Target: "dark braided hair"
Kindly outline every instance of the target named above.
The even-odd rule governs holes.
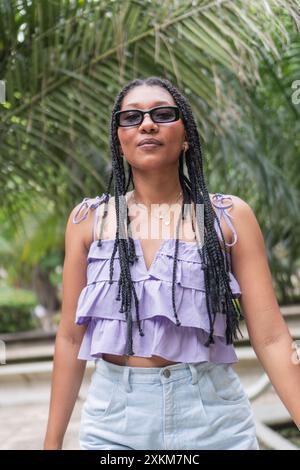
[[[205,282],[206,302],[210,326],[210,332],[205,347],[214,342],[213,331],[217,312],[226,315],[226,344],[232,344],[233,338],[237,340],[237,330],[241,334],[239,327],[239,321],[243,316],[238,302],[230,288],[229,266],[226,254],[226,248],[224,254],[214,224],[216,219],[225,246],[224,236],[218,219],[212,206],[204,178],[202,153],[199,136],[191,107],[185,98],[174,85],[166,79],[153,76],[145,79],[135,79],[126,84],[117,96],[112,109],[112,116],[110,126],[110,145],[112,157],[112,169],[104,200],[105,204],[98,245],[100,248],[104,219],[107,214],[107,209],[112,181],[114,178],[114,189],[117,223],[116,236],[110,263],[110,279],[108,283],[112,284],[113,268],[114,259],[117,249],[119,250],[120,276],[118,283],[118,294],[116,300],[121,300],[120,312],[124,312],[127,324],[127,355],[134,355],[132,340],[132,329],[133,325],[131,312],[132,294],[134,299],[138,326],[140,335],[144,336],[139,317],[139,304],[134,285],[132,281],[129,265],[137,261],[134,242],[130,234],[130,221],[125,196],[131,182],[134,189],[132,170],[130,164],[126,182],[123,160],[120,153],[115,113],[120,110],[122,101],[126,94],[135,87],[143,85],[154,86],[159,86],[167,90],[173,98],[180,111],[189,145],[188,149],[185,153],[181,152],[179,159],[179,178],[183,196],[182,208],[176,229],[176,238],[174,258],[172,288],[172,299],[173,311],[177,327],[181,324],[176,313],[175,288],[178,246],[179,242],[178,233],[180,218],[184,221],[186,203],[189,208],[192,200],[195,205],[204,204],[204,220],[201,220],[201,215],[196,208],[196,221],[199,234],[203,228],[204,237],[202,246],[197,245],[197,251],[201,259]],[[186,165],[188,178],[184,171],[184,164]],[[126,220],[128,237],[126,236],[125,221]],[[194,234],[195,228],[192,222]]]

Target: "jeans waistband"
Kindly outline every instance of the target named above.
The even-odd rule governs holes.
[[[121,366],[104,360],[103,358],[95,359],[95,372],[104,375],[114,381],[121,382],[124,384],[126,391],[131,391],[130,383],[166,383],[178,380],[184,378],[192,377],[192,383],[195,384],[198,382],[201,373],[219,365],[210,362],[188,363],[183,362],[178,364],[169,365],[161,367],[145,367],[147,368],[139,367]]]

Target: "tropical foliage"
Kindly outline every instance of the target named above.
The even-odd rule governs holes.
[[[188,98],[192,106],[204,146],[205,170],[210,192],[224,192],[242,197],[253,207],[263,230],[273,276],[280,301],[287,302],[295,300],[297,293],[291,284],[299,282],[300,194],[300,142],[299,121],[300,105],[293,101],[293,83],[300,78],[299,0],[212,1],[208,0],[97,0],[0,0],[0,77],[6,84],[6,100],[0,107],[0,193],[2,204],[0,212],[0,247],[1,265],[8,271],[9,281],[29,287],[34,285],[33,276],[43,272],[48,286],[63,258],[63,240],[66,217],[73,206],[86,196],[93,197],[104,190],[110,170],[109,128],[111,107],[115,96],[123,85],[132,78],[153,75],[163,76],[175,83]]]

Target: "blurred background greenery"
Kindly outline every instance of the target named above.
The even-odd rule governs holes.
[[[35,308],[38,304],[53,318],[59,316],[61,297],[61,277],[64,255],[64,231],[69,211],[85,197],[94,197],[104,191],[110,170],[109,128],[111,108],[116,94],[125,83],[134,78],[155,75],[167,78],[180,88],[192,105],[204,149],[205,171],[209,191],[236,195],[246,200],[254,210],[263,232],[278,301],[284,305],[300,301],[300,261],[299,250],[300,228],[300,107],[293,87],[300,78],[299,0],[208,1],[204,0],[98,0],[0,0],[0,79],[6,84],[6,97],[0,108],[0,332],[11,332],[39,327],[40,316]]]

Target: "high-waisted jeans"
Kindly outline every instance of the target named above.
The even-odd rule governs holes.
[[[106,361],[101,358],[95,360],[95,366],[87,397],[82,409],[80,428],[80,448],[88,450],[157,450],[166,449],[181,450],[185,449],[210,450],[259,450],[253,413],[249,400],[237,374],[230,364],[217,364],[205,362],[197,363],[182,363],[162,367],[148,368],[121,366]]]

